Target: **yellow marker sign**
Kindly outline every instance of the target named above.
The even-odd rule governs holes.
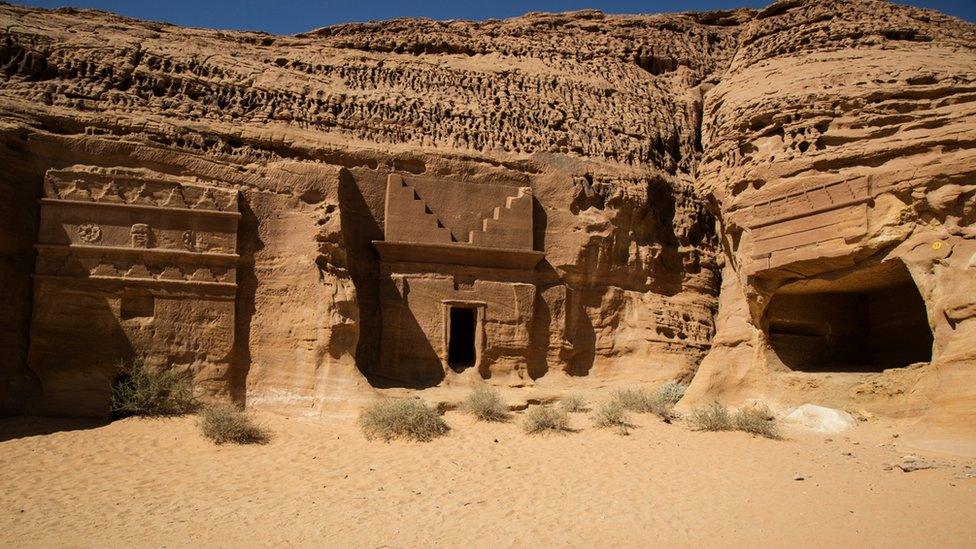
[[[940,241],[934,241],[931,246],[933,250],[937,250],[941,249],[942,245],[942,242]]]

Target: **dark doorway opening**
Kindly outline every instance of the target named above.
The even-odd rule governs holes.
[[[894,260],[836,276],[801,281],[786,286],[772,296],[767,313],[768,337],[773,350],[782,363],[794,370],[817,372],[875,372],[931,360],[933,337],[929,326],[924,302],[907,269],[901,261]]]
[[[475,345],[476,310],[472,308],[458,307],[450,307],[450,324],[448,359],[449,366],[457,372],[474,365],[476,356]]]

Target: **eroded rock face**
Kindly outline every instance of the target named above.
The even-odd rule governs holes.
[[[658,16],[610,16],[591,11],[480,22],[407,20],[331,27],[291,37],[198,30],[141,22],[97,12],[0,7],[6,30],[0,50],[0,158],[9,169],[0,183],[8,199],[0,217],[0,294],[9,305],[0,316],[5,353],[0,359],[0,409],[15,413],[44,397],[43,366],[31,366],[31,318],[40,303],[31,292],[42,182],[48,172],[78,165],[94,171],[141,170],[238,194],[236,290],[230,353],[218,361],[205,353],[173,352],[189,342],[158,341],[135,350],[164,367],[189,367],[214,398],[225,394],[252,404],[315,414],[347,406],[374,385],[425,386],[410,371],[434,372],[434,383],[475,382],[449,373],[446,340],[433,341],[443,326],[419,319],[433,351],[430,364],[400,370],[384,356],[391,306],[398,276],[441,283],[414,315],[431,317],[446,294],[459,291],[463,302],[519,311],[484,315],[496,340],[508,333],[513,341],[484,348],[478,377],[510,385],[559,382],[575,375],[651,382],[696,376],[688,399],[761,397],[804,400],[827,384],[835,401],[877,403],[880,384],[902,411],[920,405],[896,393],[936,389],[929,372],[945,368],[971,398],[976,377],[959,365],[972,358],[973,276],[973,26],[932,12],[868,1],[844,3],[782,2],[764,10]],[[877,297],[910,286],[918,292],[912,319],[922,303],[932,342],[931,366],[899,371],[897,385],[881,374],[838,386],[797,361],[784,365],[773,340],[822,337],[831,315],[797,318],[807,297],[839,291],[854,295],[842,307],[869,312]],[[500,237],[544,255],[530,272],[400,262],[392,269],[373,243],[384,240],[390,176],[417,182],[455,247],[493,245],[466,216],[457,188],[510,188],[499,196],[530,196],[532,222]],[[851,360],[871,362],[868,349],[898,327],[868,324],[873,331],[847,330]],[[479,221],[500,204],[473,207]],[[773,299],[780,303],[772,332],[768,309]]]
[[[976,294],[957,285],[971,286],[976,280],[972,268],[976,149],[974,139],[976,62],[973,26],[932,13],[872,2],[831,5],[797,2],[771,5],[744,28],[735,58],[720,83],[706,94],[703,140],[705,150],[698,177],[719,213],[722,240],[727,256],[715,343],[690,392],[691,399],[722,396],[735,400],[753,394],[798,403],[813,395],[823,402],[909,413],[935,399],[973,412],[973,326],[967,311]],[[919,367],[880,373],[885,368],[913,364]],[[851,371],[876,371],[876,376],[847,375]],[[837,373],[817,376],[800,373],[809,370]]]

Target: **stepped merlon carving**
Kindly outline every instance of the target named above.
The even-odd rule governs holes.
[[[469,233],[469,243],[476,246],[510,249],[532,249],[532,236],[531,225],[527,231],[523,221],[532,219],[532,196],[529,188],[523,187],[518,189],[518,195],[505,198],[505,205],[494,208],[492,216],[484,219],[482,230],[474,230]]]
[[[399,175],[393,174],[388,177],[386,198],[385,241],[421,244],[466,245],[489,248],[516,250],[532,250],[532,196],[530,188],[445,182],[443,192],[450,193],[461,191],[460,195],[469,199],[451,203],[455,211],[445,212],[446,216],[440,216],[419,193],[416,188]],[[497,204],[488,216],[482,218],[477,229],[467,231],[467,239],[458,239],[459,232],[448,226],[443,219],[480,217],[480,211],[485,205],[482,200]],[[464,194],[464,190],[471,191],[475,189],[481,192],[476,195]]]
[[[386,202],[386,223],[385,232],[387,241],[401,241],[408,242],[448,244],[458,242],[456,238],[431,211],[429,207],[413,187],[407,184],[401,176],[393,174],[389,176],[387,187]]]

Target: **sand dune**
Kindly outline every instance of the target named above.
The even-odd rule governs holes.
[[[32,432],[89,425],[21,418],[0,420],[0,459],[4,485],[0,498],[0,545],[13,547],[252,546],[549,546],[746,545],[970,546],[976,534],[976,484],[970,459],[929,455],[940,467],[911,473],[884,469],[907,452],[898,446],[899,425],[880,420],[863,423],[847,435],[830,437],[789,430],[785,441],[766,440],[739,433],[698,433],[681,424],[666,425],[650,417],[637,417],[639,427],[626,437],[592,428],[584,414],[572,418],[580,431],[562,436],[527,437],[516,424],[480,424],[457,412],[449,412],[450,436],[426,443],[364,441],[352,420],[323,423],[266,414],[258,418],[276,433],[269,446],[214,446],[198,434],[192,417],[157,420],[129,419],[103,426],[28,436]]]

